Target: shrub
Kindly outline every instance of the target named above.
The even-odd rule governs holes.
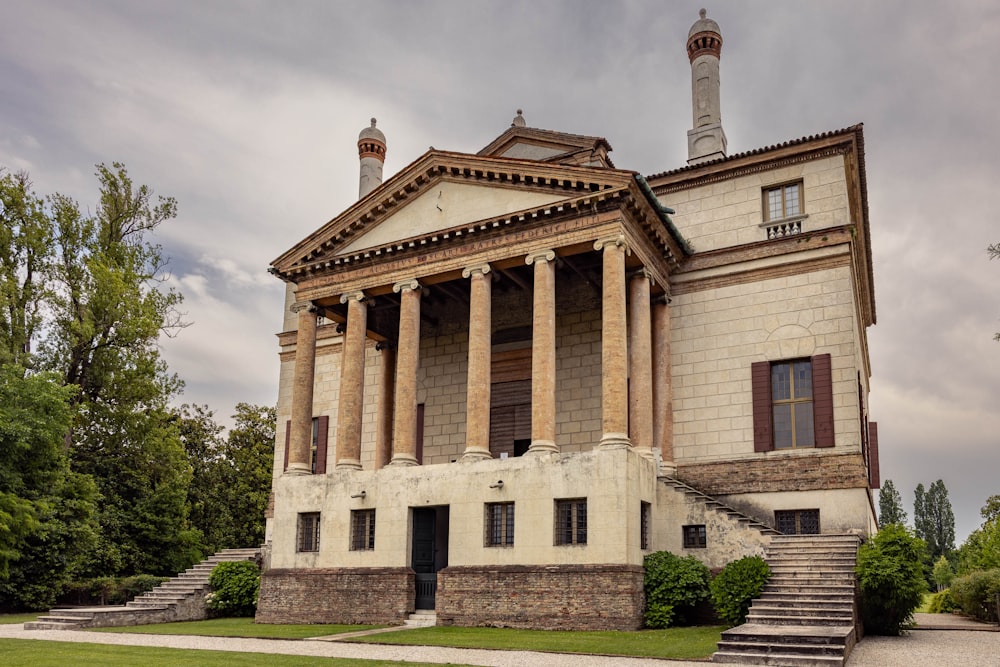
[[[980,620],[988,622],[997,622],[1000,612],[1000,568],[995,569],[975,571],[964,576],[955,578],[950,589],[952,597],[963,612]]]
[[[732,627],[744,623],[753,598],[759,596],[771,573],[767,563],[759,556],[748,556],[730,563],[710,582],[710,589],[715,610],[719,617]]]
[[[71,582],[59,598],[59,602],[80,605],[122,605],[139,595],[155,588],[169,578],[150,575],[135,575],[123,578],[103,577]]]
[[[692,556],[682,558],[664,550],[647,555],[644,560],[645,575],[644,586],[646,598],[645,624],[649,628],[663,628],[685,624],[696,605],[708,599],[710,572],[705,565]]]
[[[260,581],[260,570],[255,563],[248,561],[219,563],[212,571],[209,582],[213,591],[206,598],[207,607],[218,615],[229,616],[251,616],[255,614]]]
[[[944,590],[933,595],[928,606],[928,613],[950,613],[959,607],[954,598],[949,588]]]
[[[913,613],[921,604],[926,587],[922,564],[925,549],[924,542],[912,534],[909,530],[898,524],[891,524],[886,526],[859,549],[856,569],[861,596],[860,609],[866,632],[871,634],[898,635],[912,623]]]

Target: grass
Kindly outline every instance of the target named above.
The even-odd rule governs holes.
[[[492,628],[469,628],[446,626],[432,627],[360,637],[344,641],[390,644],[445,646],[465,648],[520,650],[679,659],[704,659],[716,651],[716,644],[721,638],[722,626],[689,627],[629,632],[607,631],[584,632],[519,630]]]
[[[0,624],[19,624],[27,622],[32,622],[36,620],[40,614],[37,611],[32,613],[0,614]]]
[[[929,613],[929,607],[933,598],[934,593],[927,592],[929,593],[924,593],[921,604],[915,611],[915,613]]]
[[[148,667],[255,667],[263,664],[274,667],[441,667],[430,663],[421,663],[250,653],[108,645],[31,640],[0,639],[0,652],[5,667],[63,667],[68,664],[83,666],[98,665],[106,667],[142,665]]]
[[[121,627],[91,628],[95,631],[149,634],[184,635],[276,639],[303,639],[381,627],[377,625],[335,625],[309,624],[297,625],[255,624],[252,618],[223,618],[198,621],[169,623]]]

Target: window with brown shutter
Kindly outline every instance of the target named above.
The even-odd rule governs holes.
[[[313,474],[326,474],[327,449],[329,425],[329,416],[322,416],[312,418],[312,436],[310,450],[310,469]],[[283,471],[287,470],[289,462],[290,436],[291,430],[291,421],[287,419],[285,434]]]
[[[869,422],[869,468],[870,488],[875,489],[880,488],[880,473],[877,422]]]
[[[753,363],[751,369],[751,379],[754,437],[754,452],[762,452],[784,449],[834,446],[833,409],[831,357],[828,353],[806,359]]]

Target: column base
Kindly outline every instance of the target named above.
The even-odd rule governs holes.
[[[661,461],[659,468],[659,474],[672,477],[675,477],[677,472],[677,465],[672,461]]]
[[[533,440],[526,454],[534,454],[538,455],[543,454],[552,454],[560,452],[560,448],[554,441],[548,440]]]
[[[303,475],[311,475],[312,471],[309,465],[302,463],[290,463],[286,470],[284,471],[284,475],[298,476]]]
[[[487,460],[493,458],[492,454],[487,450],[480,448],[467,448],[462,455],[459,460],[464,463],[467,462],[474,462],[482,460]]]
[[[636,453],[650,461],[656,461],[656,457],[652,449],[648,447],[635,447]]]
[[[394,456],[388,465],[391,466],[415,466],[420,465],[416,458],[412,455],[406,454],[400,454]]]
[[[632,444],[627,434],[611,432],[603,435],[598,447],[599,449],[604,450],[632,448]]]
[[[362,465],[360,461],[356,459],[344,459],[336,462],[335,469],[340,470],[362,470]]]

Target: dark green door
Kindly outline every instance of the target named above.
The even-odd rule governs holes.
[[[415,573],[416,587],[415,609],[435,609],[435,604],[437,570],[436,565],[435,550],[436,508],[414,508],[413,512],[412,567]]]

